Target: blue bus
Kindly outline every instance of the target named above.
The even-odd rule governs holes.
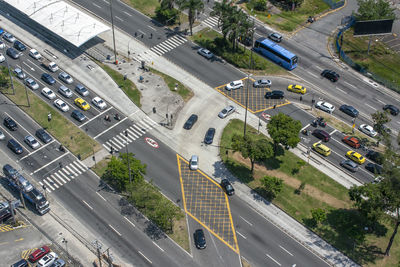
[[[257,39],[254,46],[254,50],[259,53],[273,61],[289,70],[291,70],[297,67],[297,65],[298,57],[294,54],[272,41],[266,38],[261,38]]]

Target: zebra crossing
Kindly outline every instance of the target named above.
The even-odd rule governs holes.
[[[140,137],[149,130],[157,123],[153,121],[153,120],[147,117],[145,118],[144,118],[140,121],[127,128],[123,131],[106,141],[103,145],[106,150],[111,151],[111,147],[114,149],[119,150]],[[127,132],[127,136],[125,135],[125,131]]]
[[[42,186],[44,185],[46,186],[46,190],[49,192],[56,190],[65,184],[81,174],[87,171],[89,169],[79,161],[77,160],[70,163],[56,172],[48,176],[38,183]]]
[[[218,29],[218,17],[216,16],[212,16],[214,17],[209,17],[205,20],[200,23],[202,23],[211,28],[217,27]]]
[[[177,34],[172,37],[149,49],[141,53],[135,57],[133,57],[133,59],[140,62],[142,61],[146,61],[150,62],[154,60],[156,58],[162,55],[187,42],[187,39],[183,37],[178,34]]]

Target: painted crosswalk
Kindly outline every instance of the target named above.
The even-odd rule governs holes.
[[[140,62],[140,61],[144,61],[151,62],[158,57],[162,55],[187,42],[187,39],[183,37],[178,34],[177,34],[173,36],[164,41],[157,45],[139,54],[135,57],[133,57],[133,59]]]
[[[45,178],[41,181],[38,183],[42,186],[44,185],[46,186],[46,190],[49,192],[56,190],[76,177],[85,172],[89,169],[79,161],[77,160],[75,161],[70,163],[57,171],[57,172],[53,173]]]
[[[153,121],[153,120],[147,117],[145,118],[122,131],[105,142],[103,145],[106,150],[111,151],[111,147],[115,150],[119,150],[123,148],[128,144],[132,142],[140,137],[149,130],[157,123]]]
[[[211,28],[218,27],[218,17],[214,16],[215,17],[209,17],[205,20],[200,23],[202,23]]]

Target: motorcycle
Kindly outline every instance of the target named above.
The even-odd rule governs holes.
[[[318,117],[317,120],[318,125],[320,125],[322,127],[326,127],[327,124],[323,117]]]
[[[114,117],[116,120],[120,121],[121,119],[120,115],[117,113],[116,113]]]

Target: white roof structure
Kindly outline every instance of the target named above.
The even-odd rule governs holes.
[[[109,27],[98,20],[95,19],[71,5],[63,1],[57,0],[3,0],[7,3],[26,15],[31,19],[42,25],[55,34],[58,35],[69,42],[78,47],[97,35],[110,29]]]

